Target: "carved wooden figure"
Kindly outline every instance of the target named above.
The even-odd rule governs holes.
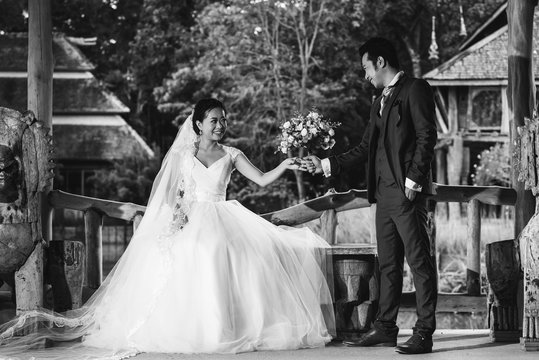
[[[515,154],[517,156],[519,165],[519,181],[524,182],[525,188],[531,190],[536,199],[536,210],[533,216],[522,231],[519,237],[520,252],[522,267],[524,274],[524,303],[523,326],[521,345],[524,350],[532,350],[539,351],[539,202],[536,197],[539,195],[539,119],[537,118],[532,120],[526,119],[525,125],[518,129],[519,152]]]
[[[17,311],[19,312],[37,307],[42,303],[43,272],[30,269],[42,269],[43,258],[41,248],[43,244],[41,225],[41,196],[43,192],[50,190],[53,176],[52,151],[52,139],[43,124],[36,120],[32,112],[21,113],[14,110],[0,107],[0,274],[15,274],[15,280]]]

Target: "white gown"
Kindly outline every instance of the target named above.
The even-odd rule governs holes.
[[[334,332],[334,321],[330,291],[320,265],[327,242],[306,228],[289,228],[277,227],[234,201],[225,201],[225,192],[239,150],[225,146],[227,154],[207,168],[193,156],[194,201],[188,215],[189,220],[183,230],[167,236],[158,236],[157,228],[171,221],[170,211],[166,211],[159,217],[161,225],[145,226],[146,230],[136,233],[128,248],[104,283],[105,291],[92,301],[92,323],[84,331],[81,351],[89,347],[111,350],[114,355],[106,358],[123,358],[141,352],[186,353],[234,353],[258,350],[279,350],[323,346],[330,341]]]

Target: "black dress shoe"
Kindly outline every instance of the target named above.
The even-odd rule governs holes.
[[[413,334],[406,342],[402,344],[397,346],[395,350],[402,354],[418,354],[431,353],[433,345],[432,338],[430,337],[426,337],[420,334]]]
[[[379,346],[396,347],[396,336],[391,336],[378,329],[373,328],[363,335],[356,341],[343,341],[344,346],[360,346],[364,347],[369,346]]]

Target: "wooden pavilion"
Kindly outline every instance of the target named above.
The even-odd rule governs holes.
[[[423,76],[435,88],[439,129],[439,144],[436,151],[436,181],[443,184],[458,185],[473,185],[472,178],[474,172],[474,167],[479,165],[478,155],[496,144],[508,144],[510,139],[510,122],[511,112],[508,102],[508,38],[507,3],[500,6],[474,33],[463,42],[456,55]],[[536,50],[539,45],[539,12],[535,11],[534,21],[533,46]],[[462,213],[459,204],[449,204],[449,218],[457,218]],[[536,62],[534,72],[538,81],[539,64]]]
[[[58,250],[59,274],[67,285],[66,289],[73,306],[80,306],[81,278],[89,288],[97,288],[102,282],[102,225],[104,216],[130,220],[136,230],[145,208],[137,205],[92,198],[51,190],[45,175],[44,180],[31,195],[43,193],[42,202],[36,201],[36,208],[42,209],[41,222],[32,222],[31,227],[20,227],[27,232],[17,239],[21,242],[27,238],[35,242],[27,258],[16,270],[17,312],[22,313],[43,305],[43,268],[44,246]],[[339,289],[339,297],[336,301],[337,318],[341,317],[341,331],[347,331],[351,325],[357,330],[369,326],[376,298],[376,282],[372,274],[374,268],[372,258],[376,256],[374,247],[335,243],[336,212],[369,206],[365,190],[352,190],[346,193],[331,194],[264,216],[275,224],[296,225],[319,218],[323,221],[323,235],[331,246],[330,251],[339,270],[336,285]],[[520,273],[520,264],[515,259],[514,247],[511,241],[507,253],[486,252],[491,261],[489,304],[489,324],[493,341],[518,341],[520,327],[522,330],[521,344],[524,350],[539,350],[539,301],[535,298],[526,303],[524,329],[519,323],[522,318],[522,309],[517,310],[515,287]],[[469,229],[468,257],[469,261],[469,294],[452,298],[449,310],[455,311],[470,298],[477,298],[479,270],[480,219],[478,209],[479,203],[515,205],[515,230],[517,236],[533,214],[530,192],[515,178],[513,188],[438,185],[433,201],[468,203]],[[510,146],[518,128],[524,127],[524,118],[532,116],[535,88],[531,74],[533,13],[538,2],[531,0],[510,0],[507,7],[508,27],[508,109]],[[45,126],[52,129],[53,105],[52,89],[53,79],[52,42],[50,1],[29,0],[28,107]],[[85,243],[50,242],[50,207],[84,211],[85,229]],[[10,218],[2,218],[0,222],[0,241],[11,240],[19,227]],[[35,146],[39,165],[37,174],[51,172],[45,164],[48,158],[44,140]],[[539,279],[524,278],[526,289],[539,290]],[[537,258],[532,258],[524,267],[536,269]],[[12,211],[5,200],[0,205],[1,211]],[[31,126],[37,123],[30,117],[21,119]],[[537,247],[537,238],[530,238],[527,243]],[[368,296],[361,296],[362,290],[367,290]],[[42,137],[43,130],[33,132]],[[355,324],[350,318],[353,313],[356,318]],[[358,324],[358,318],[365,321]]]

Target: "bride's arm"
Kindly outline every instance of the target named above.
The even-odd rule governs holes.
[[[264,187],[274,181],[282,175],[284,171],[288,169],[295,170],[299,169],[298,163],[295,163],[295,158],[287,158],[282,162],[275,168],[265,173],[264,173],[252,164],[246,157],[242,152],[236,157],[235,162],[235,166],[238,171],[243,175],[252,181],[259,185]]]

